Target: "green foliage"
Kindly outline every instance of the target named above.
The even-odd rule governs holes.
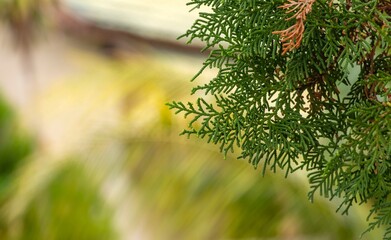
[[[199,13],[199,18],[183,37],[189,37],[189,44],[194,38],[203,41],[210,53],[197,77],[207,68],[218,69],[217,75],[206,84],[195,87],[192,93],[203,96],[194,102],[173,102],[168,105],[178,113],[182,113],[190,119],[189,127],[182,133],[189,136],[196,135],[218,145],[224,154],[238,150],[241,158],[246,159],[255,166],[261,165],[264,173],[269,167],[273,172],[280,168],[288,174],[300,169],[307,171],[311,189],[309,196],[312,201],[317,192],[331,199],[337,197],[342,198],[341,211],[346,214],[353,203],[372,202],[370,229],[384,224],[387,228],[386,239],[391,239],[390,195],[391,183],[391,1],[362,0],[334,1],[318,0],[313,3],[311,11],[306,15],[305,28],[300,46],[285,53],[277,32],[295,25],[294,14],[280,7],[287,1],[279,0],[193,0],[188,4],[196,8],[208,6],[212,11]]]
[[[21,220],[21,230],[17,239],[37,239],[35,240],[44,239],[103,239],[117,239],[112,224],[112,213],[103,199],[101,193],[100,185],[94,182],[84,168],[79,163],[71,162],[61,168],[50,181],[40,194],[37,194],[28,206]]]
[[[19,131],[16,122],[16,117],[10,106],[6,103],[2,97],[0,97],[0,208],[9,197],[9,194],[12,190],[12,184],[18,169],[25,161],[26,156],[31,153],[33,145],[33,141]],[[7,228],[6,224],[3,218],[0,217],[0,238],[3,239]]]
[[[281,174],[271,175],[261,181],[243,162],[237,162],[227,165],[217,160],[219,153],[210,149],[201,147],[193,141],[181,144],[179,139],[172,138],[172,143],[150,137],[148,145],[129,139],[127,153],[127,164],[134,187],[138,188],[138,195],[141,199],[143,209],[143,215],[148,217],[146,221],[153,227],[155,234],[159,232],[159,239],[291,239],[295,238],[312,239],[357,239],[360,234],[360,228],[365,223],[358,216],[357,208],[353,210],[352,216],[345,218],[335,215],[330,203],[321,200],[311,204],[306,198],[303,181],[292,178],[287,179]],[[375,239],[382,235],[378,233],[365,239]]]
[[[0,239],[112,239],[116,239],[112,224],[112,213],[102,198],[100,185],[87,174],[86,169],[73,161],[69,163],[60,165],[59,169],[53,168],[53,164],[48,164],[48,162],[44,165],[36,159],[32,159],[32,154],[36,146],[32,138],[18,129],[17,118],[11,107],[0,97]],[[35,179],[48,170],[52,176],[47,178],[35,188],[31,186],[35,183]],[[9,215],[19,211],[17,217],[10,219]],[[39,171],[35,168],[28,170],[37,163],[40,167]],[[43,154],[39,158],[46,158]]]
[[[16,122],[16,117],[11,109],[4,100],[0,96],[0,205],[4,198],[5,194],[9,191],[11,179],[12,179],[19,166],[20,166],[25,162],[24,160],[27,155],[31,153],[33,146],[33,141],[26,136],[26,134],[21,133],[18,128]]]

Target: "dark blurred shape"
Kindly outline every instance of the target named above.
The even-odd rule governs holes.
[[[102,50],[110,56],[114,56],[115,49],[127,50],[138,53],[146,50],[151,47],[163,48],[188,52],[190,53],[199,52],[203,47],[199,44],[186,45],[184,40],[178,41],[177,37],[184,33],[193,21],[194,17],[188,13],[185,3],[174,1],[170,1],[162,3],[135,1],[131,0],[101,1],[62,0],[56,9],[56,20],[61,28],[70,36],[84,39],[103,47]],[[109,51],[105,47],[111,45]],[[171,11],[166,10],[171,6]],[[139,19],[141,15],[144,20]]]
[[[3,199],[3,194],[6,190],[9,185],[12,176],[19,166],[23,164],[26,156],[32,151],[33,145],[33,141],[27,135],[20,132],[17,126],[15,116],[11,109],[0,95],[0,199]]]
[[[26,157],[32,152],[33,146],[34,144],[31,138],[27,137],[27,135],[19,131],[17,124],[15,114],[10,107],[0,95],[0,209],[8,198],[12,190],[12,185],[18,170],[25,162]],[[6,239],[5,237],[9,229],[6,225],[5,219],[0,215],[0,239]]]

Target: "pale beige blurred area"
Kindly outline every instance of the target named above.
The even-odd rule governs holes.
[[[72,48],[64,38],[53,33],[46,33],[43,39],[34,45],[31,55],[31,61],[33,69],[26,69],[24,57],[12,44],[12,40],[4,27],[2,27],[0,33],[2,37],[1,46],[0,69],[1,73],[0,81],[2,89],[12,100],[18,106],[24,106],[31,101],[30,97],[31,91],[41,91],[48,86],[60,80],[61,77],[70,76],[81,70],[70,60],[69,54]]]
[[[142,1],[132,0],[87,0],[83,1],[75,0],[63,0],[65,6],[77,13],[82,19],[91,20],[109,28],[115,28],[134,33],[146,37],[162,39],[167,41],[171,41],[187,31],[198,15],[198,11],[188,11],[192,8],[185,5],[186,1],[174,0],[146,0]],[[206,11],[205,6],[200,10]]]
[[[163,0],[156,1],[148,0],[144,1],[124,0],[87,0],[83,1],[75,0],[60,0],[55,10],[45,12],[56,23],[49,23],[49,28],[39,32],[38,40],[34,40],[31,56],[32,69],[25,69],[24,55],[18,54],[13,45],[14,41],[3,25],[0,30],[2,52],[0,60],[1,75],[0,79],[2,86],[16,104],[20,105],[27,101],[26,91],[30,90],[27,85],[32,85],[40,90],[57,81],[62,77],[72,76],[79,73],[81,69],[71,54],[76,51],[90,50],[96,44],[104,44],[108,41],[127,41],[123,50],[130,48],[143,54],[148,54],[151,47],[143,41],[157,41],[164,44],[173,44],[172,48],[183,47],[184,39],[178,41],[176,38],[185,33],[197,17],[198,11],[189,12],[190,8],[185,1]],[[197,69],[197,65],[193,63],[189,58],[187,62],[181,58],[171,58],[171,66],[190,67],[192,72]],[[87,41],[81,45],[72,40],[75,35],[90,40],[91,47]],[[68,28],[71,24],[72,31],[59,32],[53,29],[53,24],[61,29]],[[125,36],[139,36],[143,39],[129,39]],[[93,30],[85,29],[92,26],[97,28]],[[83,35],[86,31],[90,38]],[[123,39],[118,40],[118,36]],[[29,84],[33,81],[37,82]]]
[[[185,32],[195,17],[194,13],[187,16],[186,6],[173,1],[162,1],[158,3],[131,1],[80,1],[64,0],[61,7],[53,13],[60,15],[55,23],[61,29],[64,24],[65,32],[51,27],[44,29],[34,44],[28,59],[12,45],[12,39],[6,29],[1,28],[2,43],[0,63],[0,82],[2,90],[15,106],[21,110],[31,124],[37,127],[44,146],[57,154],[63,154],[82,143],[84,138],[91,135],[94,131],[118,124],[120,98],[127,95],[127,89],[122,86],[123,82],[131,88],[132,83],[141,81],[135,76],[114,76],[122,79],[114,79],[105,82],[104,78],[110,78],[110,64],[125,69],[127,64],[131,66],[136,64],[140,71],[139,76],[155,74],[157,78],[161,74],[177,74],[183,76],[184,85],[198,69],[205,57],[199,54],[187,54],[174,48],[183,48],[182,43],[176,41],[176,37]],[[117,41],[126,42],[108,51],[116,51],[112,63],[105,59],[107,53],[104,44]],[[137,115],[144,116],[137,121],[145,122],[149,117],[148,106],[141,105]],[[170,99],[159,98],[154,100],[154,104],[163,104]],[[97,27],[92,30],[88,29],[88,36],[84,35],[85,25]],[[133,127],[142,128],[142,124],[133,122]],[[141,21],[142,16],[151,22]],[[151,83],[152,88],[159,88],[155,84]],[[132,36],[143,36],[141,40]],[[159,43],[148,43],[157,39]],[[169,49],[164,48],[165,44],[169,44]],[[60,18],[66,13],[66,19]]]

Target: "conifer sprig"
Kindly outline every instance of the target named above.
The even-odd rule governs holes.
[[[197,38],[205,42],[205,48],[211,51],[200,72],[208,68],[218,68],[218,74],[205,85],[196,86],[193,90],[202,100],[197,100],[196,104],[175,102],[168,104],[171,108],[186,115],[191,123],[184,133],[201,137],[220,146],[221,152],[240,151],[240,158],[246,159],[256,167],[262,166],[262,171],[282,169],[288,174],[304,168],[307,172],[311,188],[309,196],[312,201],[318,193],[328,198],[341,198],[343,202],[340,208],[343,213],[348,213],[351,204],[369,202],[373,203],[370,228],[384,225],[391,231],[391,223],[389,215],[391,188],[391,1],[361,0],[332,1],[328,0],[239,0],[193,0],[188,4],[196,7],[209,6],[212,11],[201,14],[194,24],[182,37],[187,37],[190,41]]]

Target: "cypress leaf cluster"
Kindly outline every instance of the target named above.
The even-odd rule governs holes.
[[[369,217],[369,230],[383,225],[387,228],[384,239],[391,239],[391,15],[391,0],[192,0],[187,4],[195,9],[207,6],[210,11],[200,13],[198,18],[192,26],[183,36],[191,41],[198,39],[205,43],[204,51],[211,51],[196,78],[207,68],[218,69],[217,75],[207,83],[195,87],[191,93],[201,96],[194,102],[172,102],[167,105],[177,113],[183,113],[189,120],[189,127],[182,132],[188,136],[195,135],[219,146],[224,155],[234,150],[239,152],[241,158],[246,159],[255,166],[261,165],[263,171],[282,169],[287,175],[297,170],[306,170],[311,188],[309,195],[311,201],[317,193],[331,199],[337,197],[343,199],[339,210],[346,215],[352,204],[370,202],[372,207]]]

